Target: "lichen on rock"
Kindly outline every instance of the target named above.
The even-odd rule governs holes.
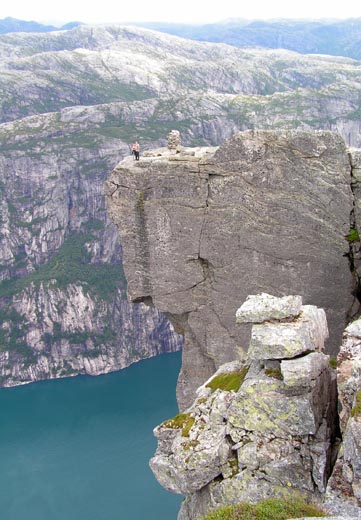
[[[327,488],[327,499],[331,508],[337,508],[339,503],[343,504],[347,507],[361,507],[361,377],[361,319],[359,318],[347,326],[345,330],[342,344],[337,359],[338,393],[340,412],[340,422],[343,439],[333,473]]]
[[[225,364],[197,390],[197,398],[184,414],[192,418],[192,425],[189,431],[189,439],[185,439],[180,428],[173,428],[172,420],[155,428],[155,434],[158,439],[158,450],[149,464],[160,483],[169,490],[186,495],[179,517],[182,520],[190,520],[207,513],[210,508],[219,505],[236,503],[244,500],[256,502],[268,497],[284,496],[285,490],[298,491],[309,497],[321,496],[324,492],[331,466],[332,448],[338,435],[336,403],[336,379],[334,370],[329,366],[329,357],[323,353],[323,341],[327,334],[323,311],[314,307],[301,305],[293,318],[289,316],[283,318],[282,326],[294,337],[304,337],[304,326],[308,331],[308,347],[302,351],[295,350],[293,358],[289,358],[289,352],[285,350],[283,359],[279,354],[276,359],[266,344],[262,355],[259,346],[259,355]],[[266,335],[270,322],[266,322],[252,326]],[[268,294],[264,296],[266,310],[269,300]],[[257,303],[262,308],[262,296]],[[280,373],[282,377],[274,377],[275,372]],[[232,379],[238,374],[236,385]]]

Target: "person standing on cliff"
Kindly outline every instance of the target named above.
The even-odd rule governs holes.
[[[139,160],[140,152],[140,146],[138,142],[136,140],[132,145],[132,155],[133,153],[134,160]]]

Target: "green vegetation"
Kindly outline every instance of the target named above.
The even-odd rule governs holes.
[[[144,208],[144,195],[142,191],[139,191],[138,194],[138,207],[143,210]]]
[[[34,352],[24,339],[24,337],[27,331],[28,327],[23,317],[14,309],[8,307],[0,309],[0,322],[9,324],[6,328],[0,330],[0,351],[8,351],[22,357],[25,365],[27,365],[36,362],[36,356]]]
[[[280,499],[276,498],[263,500],[257,504],[252,504],[244,502],[235,505],[223,507],[213,511],[204,517],[203,520],[286,520],[291,518],[310,517],[324,517],[325,513],[316,506],[299,497],[291,497],[286,499]]]
[[[282,380],[283,380],[283,378],[281,370],[278,368],[266,368],[265,370],[265,374],[270,377],[275,379]]]
[[[230,466],[232,474],[232,478],[233,477],[239,473],[239,467],[238,460],[239,459],[236,458],[228,460],[228,465]]]
[[[356,417],[360,415],[361,415],[361,388],[357,393],[356,395],[355,404],[352,409],[351,412],[351,417]]]
[[[195,439],[193,440],[187,441],[182,444],[183,450],[187,451],[194,448],[199,445],[199,441]]]
[[[90,340],[92,341],[96,348],[92,350],[87,351],[86,354],[89,357],[97,357],[101,352],[99,348],[101,345],[114,342],[117,337],[116,332],[110,328],[106,328],[102,333],[98,334],[86,331],[62,332],[60,323],[53,322],[53,333],[46,333],[42,336],[42,340],[49,346],[64,339],[68,341],[72,344],[83,344]]]
[[[15,310],[14,308],[7,307],[5,308],[0,308],[0,322],[3,323],[3,322],[10,321],[18,325],[24,322],[25,321],[22,315]]]
[[[356,228],[350,228],[349,234],[344,237],[347,241],[352,242],[359,241],[360,239],[358,231]]]
[[[25,342],[24,341],[16,342],[16,338],[15,340],[13,336],[10,336],[9,346],[9,350],[17,354],[23,358],[23,361],[25,365],[29,365],[36,362],[36,356],[34,352],[30,346]]]
[[[190,430],[194,424],[195,420],[189,413],[180,413],[171,419],[164,421],[162,424],[165,428],[180,429],[182,430],[182,437],[189,437]]]
[[[79,233],[81,234],[74,234],[68,237],[52,259],[47,263],[38,267],[35,271],[26,276],[17,279],[5,280],[0,283],[0,294],[4,297],[11,297],[20,292],[33,283],[36,287],[43,283],[54,283],[58,287],[63,288],[72,283],[82,283],[89,291],[94,293],[104,300],[110,300],[114,295],[118,285],[125,287],[125,279],[122,267],[118,265],[100,264],[90,264],[86,244],[93,241],[95,237],[90,234]]]
[[[337,358],[330,356],[329,361],[329,365],[331,368],[336,369],[337,367]]]
[[[93,218],[88,219],[83,225],[83,228],[87,231],[89,232],[94,231],[100,231],[104,229],[105,227],[105,225],[103,221],[99,219]]]
[[[226,373],[220,374],[216,376],[208,383],[207,383],[206,387],[211,388],[212,392],[218,389],[226,391],[233,391],[237,392],[238,391],[246,376],[248,371],[248,367],[244,367],[241,371],[237,372]]]

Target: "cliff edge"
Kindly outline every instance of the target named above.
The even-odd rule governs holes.
[[[243,358],[249,342],[249,325],[235,326],[234,316],[239,305],[248,295],[264,292],[276,295],[300,294],[305,304],[311,303],[325,309],[330,331],[328,351],[334,354],[341,342],[342,332],[355,299],[352,295],[355,283],[349,265],[349,243],[345,239],[352,225],[354,203],[351,188],[351,162],[341,136],[329,132],[283,131],[246,131],[238,134],[218,148],[183,149],[180,153],[163,148],[149,153],[138,161],[127,158],[116,167],[106,185],[106,193],[110,215],[118,228],[123,248],[124,269],[128,283],[128,294],[133,301],[144,301],[167,313],[176,329],[185,336],[182,368],[178,384],[178,398],[181,410],[190,405],[195,397],[195,390],[224,363]]]

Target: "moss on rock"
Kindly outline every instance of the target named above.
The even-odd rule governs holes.
[[[189,413],[180,413],[174,417],[163,422],[162,426],[166,428],[177,429],[182,429],[182,437],[189,437],[190,430],[194,424],[195,420]]]
[[[256,504],[251,504],[246,502],[242,502],[238,504],[224,507],[214,510],[204,517],[203,520],[286,520],[291,518],[310,517],[324,517],[325,513],[316,506],[299,497],[290,497],[286,499],[275,498],[264,500]]]
[[[355,404],[352,409],[351,412],[351,417],[356,417],[361,415],[361,388],[357,393],[356,395]]]
[[[248,371],[248,367],[244,367],[241,371],[227,373],[223,373],[219,374],[206,384],[206,387],[211,388],[212,392],[218,389],[225,391],[238,391],[246,376]]]

